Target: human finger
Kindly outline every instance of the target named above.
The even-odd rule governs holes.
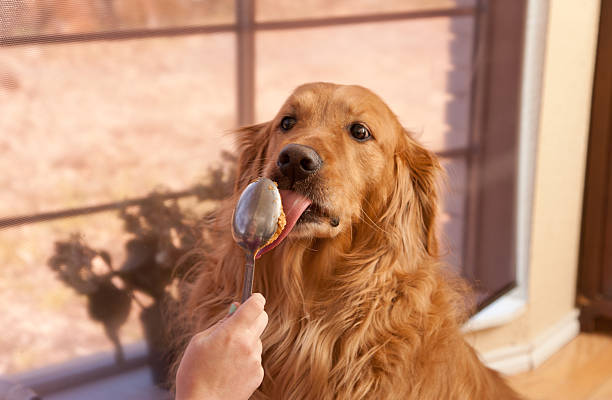
[[[260,364],[262,360],[262,355],[263,347],[262,342],[259,338],[256,343],[255,353],[257,356],[257,360],[258,360]]]
[[[268,316],[266,312],[262,311],[253,323],[249,329],[252,332],[259,338],[262,334],[266,327],[268,323]]]

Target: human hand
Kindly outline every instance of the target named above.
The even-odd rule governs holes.
[[[192,338],[183,355],[176,377],[176,400],[244,400],[249,398],[262,382],[264,375],[264,371],[261,364],[262,344],[260,337],[268,322],[268,317],[264,309],[265,299],[261,294],[255,293],[232,314],[226,317],[210,328],[197,334]]]

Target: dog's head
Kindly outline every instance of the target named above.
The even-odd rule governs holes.
[[[395,241],[406,250],[418,248],[429,254],[436,253],[434,222],[436,211],[436,179],[440,166],[435,156],[417,143],[401,125],[386,104],[372,92],[360,86],[347,86],[324,83],[313,83],[299,86],[286,101],[272,121],[241,129],[239,133],[239,163],[236,191],[240,191],[259,176],[265,176],[277,182],[282,196],[288,224],[289,236],[295,238],[333,238],[343,233],[354,231],[358,225],[367,226],[369,230],[383,233],[384,240]]]

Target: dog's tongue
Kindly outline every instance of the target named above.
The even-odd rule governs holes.
[[[278,238],[271,243],[260,249],[257,253],[256,258],[260,257],[267,252],[278,246],[291,231],[300,217],[311,203],[311,201],[305,197],[293,191],[287,190],[279,190],[283,209],[286,217],[286,225]]]

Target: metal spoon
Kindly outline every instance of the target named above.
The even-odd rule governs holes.
[[[232,235],[237,244],[244,249],[246,259],[242,295],[242,302],[246,301],[252,293],[255,258],[257,251],[267,243],[276,231],[282,207],[280,194],[275,183],[267,178],[259,178],[258,180],[248,185],[242,193],[234,210],[232,221]]]

